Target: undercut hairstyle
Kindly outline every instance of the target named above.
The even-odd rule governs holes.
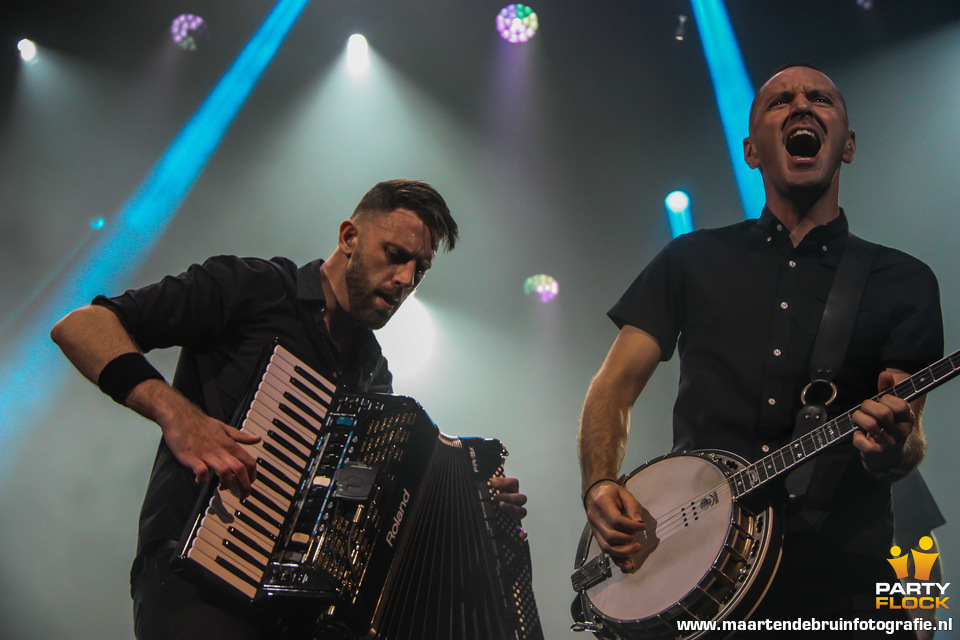
[[[770,76],[767,81],[779,73],[788,69],[798,67],[808,68],[818,72],[826,76],[826,75],[821,69],[810,63],[801,61],[797,62],[791,62],[780,65]],[[752,131],[752,126],[757,107],[757,99],[759,95],[759,90],[755,94],[751,104],[748,122],[748,131]],[[837,91],[842,106],[847,119],[847,125],[849,128],[849,113],[847,109],[847,105],[844,97],[837,87]]]
[[[388,214],[399,208],[410,210],[436,235],[439,245],[447,251],[453,251],[459,236],[458,227],[444,199],[436,189],[426,182],[414,180],[396,179],[378,183],[365,194],[351,216],[352,221],[372,216]]]

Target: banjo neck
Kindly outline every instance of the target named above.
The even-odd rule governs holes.
[[[734,499],[741,497],[780,475],[789,471],[810,457],[829,447],[850,437],[857,428],[851,417],[862,405],[858,406],[816,428],[732,475],[730,479]],[[956,351],[872,398],[875,402],[885,395],[891,395],[909,402],[927,393],[960,373],[960,350]]]

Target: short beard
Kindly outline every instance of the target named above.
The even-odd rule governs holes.
[[[385,326],[394,313],[391,311],[382,311],[374,307],[375,290],[370,281],[367,266],[360,256],[362,255],[361,248],[358,242],[354,253],[348,262],[345,273],[350,313],[357,324],[371,330],[376,330]]]

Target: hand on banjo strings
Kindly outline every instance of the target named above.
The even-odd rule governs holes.
[[[642,506],[629,491],[612,481],[606,481],[590,488],[584,498],[588,519],[601,549],[610,556],[622,571],[628,574],[637,568],[631,558],[643,550],[637,536],[646,528],[642,518]]]
[[[905,444],[916,423],[916,417],[910,406],[906,401],[891,394],[885,394],[877,401],[867,399],[852,416],[854,423],[858,426],[853,438],[854,446],[859,449],[864,466],[873,473],[885,473],[899,466],[903,460]],[[893,387],[894,377],[888,372],[882,372],[878,381],[878,388],[881,393]]]

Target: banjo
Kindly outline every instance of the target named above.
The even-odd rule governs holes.
[[[601,550],[588,523],[582,533],[572,580],[586,619],[572,626],[575,631],[590,631],[602,638],[694,639],[708,631],[682,631],[678,628],[697,621],[747,620],[764,596],[779,565],[782,537],[776,510],[753,492],[823,450],[850,437],[858,429],[851,418],[858,406],[752,463],[725,451],[711,450],[669,454],[649,461],[629,474],[621,484],[641,503],[646,529],[639,534],[643,550],[632,558],[637,569],[630,574],[618,570],[609,556]],[[960,373],[960,349],[872,398],[890,394],[907,401],[914,400]]]

